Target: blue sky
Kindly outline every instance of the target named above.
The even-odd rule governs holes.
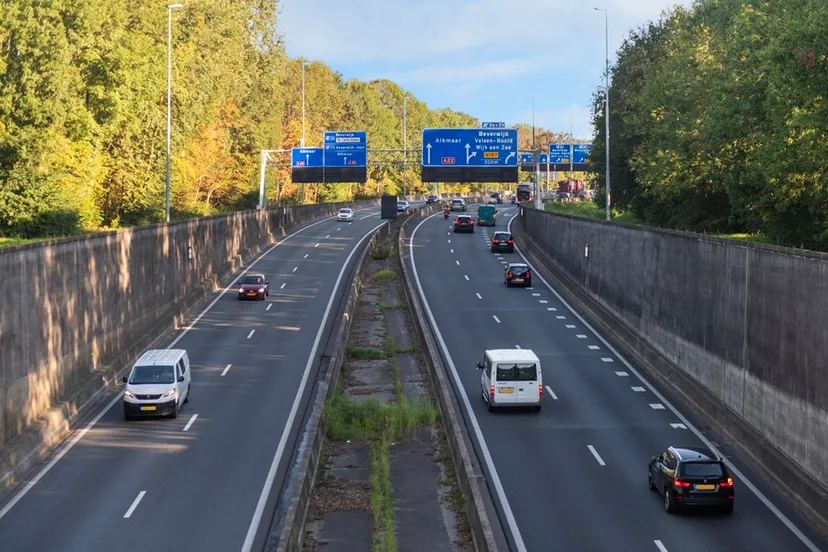
[[[610,59],[630,29],[658,18],[662,11],[675,4],[689,5],[690,1],[648,0],[503,0],[280,0],[280,27],[290,56],[322,61],[349,78],[364,80],[391,79],[433,108],[445,107],[469,113],[483,121],[531,122],[534,95],[536,124],[557,132],[570,132],[570,124],[577,138],[591,138],[592,132],[588,107],[593,89],[602,83],[605,54],[604,14],[593,7],[608,8]]]

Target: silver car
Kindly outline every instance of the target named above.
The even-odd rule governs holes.
[[[460,211],[464,212],[468,209],[464,200],[460,198],[456,198],[451,201],[451,211]]]

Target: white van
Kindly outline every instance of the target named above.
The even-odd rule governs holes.
[[[531,350],[523,349],[498,349],[485,351],[483,361],[477,363],[477,368],[481,370],[481,382],[482,394],[488,405],[489,412],[501,407],[522,407],[531,406],[535,412],[540,411],[544,394],[541,365],[539,359]]]
[[[126,385],[123,396],[124,419],[128,420],[138,416],[169,416],[177,419],[180,406],[188,401],[191,381],[190,363],[186,350],[180,349],[165,349],[161,350],[149,350],[140,357],[128,375],[122,379]]]

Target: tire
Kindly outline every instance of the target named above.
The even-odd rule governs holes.
[[[493,412],[496,410],[496,406],[495,408],[490,401],[487,401],[487,408],[489,412]]]
[[[176,403],[172,412],[169,416],[173,419],[177,419],[178,418],[179,410],[179,405]]]
[[[734,510],[734,505],[732,501],[731,503],[721,509],[724,515],[732,515]]]
[[[677,508],[672,499],[669,492],[669,488],[665,488],[664,495],[664,510],[669,514],[673,514],[677,512]]]
[[[507,288],[510,287],[511,287],[509,282],[507,281],[509,280],[504,280],[504,282]]]
[[[651,473],[648,468],[648,485],[650,490],[653,491],[657,491],[657,488],[654,483],[652,479],[652,473]]]
[[[532,283],[531,280],[530,280],[525,283],[525,287],[530,288],[532,287]]]
[[[533,412],[537,413],[541,412],[542,405],[537,405],[533,407]]]
[[[132,417],[125,411],[124,412],[124,420],[127,421],[132,421]]]
[[[186,397],[184,401],[184,405],[185,404],[189,403],[189,401],[191,393],[191,384],[188,388]]]

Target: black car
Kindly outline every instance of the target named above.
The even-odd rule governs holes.
[[[456,218],[454,225],[454,232],[474,232],[474,223],[473,218],[469,215],[461,215]]]
[[[531,272],[529,266],[522,263],[511,263],[506,265],[505,274],[505,286],[510,287],[513,285],[522,285],[525,287],[532,287]]]
[[[429,204],[434,203],[438,201],[438,199],[436,195],[431,195],[427,196],[427,204]]]
[[[491,242],[491,252],[503,251],[513,253],[514,251],[514,240],[511,233],[503,231],[494,232]]]
[[[260,273],[247,273],[238,283],[239,287],[238,292],[238,300],[250,299],[265,300],[269,295],[269,283],[264,275]]]
[[[704,446],[671,447],[660,455],[651,459],[648,471],[648,480],[650,489],[661,494],[666,512],[673,513],[683,507],[713,507],[722,509],[725,513],[732,513],[734,505],[734,482],[726,467],[724,459],[715,452]]]

